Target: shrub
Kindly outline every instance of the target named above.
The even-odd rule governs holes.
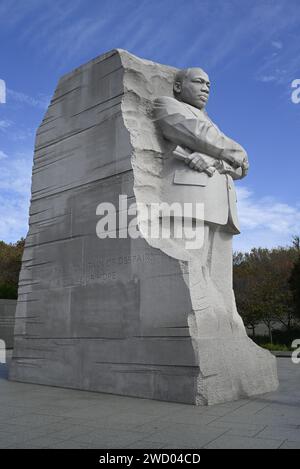
[[[262,344],[261,347],[267,349],[271,351],[282,351],[286,352],[292,350],[285,345],[279,344],[272,343],[274,344],[268,343],[264,343],[266,344]]]
[[[0,284],[0,298],[3,299],[17,299],[18,294],[17,293],[17,285],[4,284]]]

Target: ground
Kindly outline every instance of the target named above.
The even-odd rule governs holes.
[[[271,448],[300,448],[300,365],[293,364],[289,357],[277,358],[280,382],[279,391],[254,398],[208,407],[197,407],[189,405],[163,402],[104,394],[12,382],[7,380],[7,365],[0,365],[0,448],[95,448],[99,449],[126,448],[196,448]]]

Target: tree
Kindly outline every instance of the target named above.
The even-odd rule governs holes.
[[[18,282],[22,259],[23,252],[24,248],[25,241],[22,237],[22,239],[15,243],[10,243],[8,244],[3,241],[0,241],[0,298],[9,299],[16,299],[17,297]]]
[[[234,286],[237,308],[244,321],[245,326],[252,329],[252,335],[255,339],[256,332],[256,328],[262,321],[262,317],[259,311],[255,307],[253,298],[256,282],[255,276],[253,274],[247,261],[244,253],[234,253],[233,258]]]
[[[293,296],[294,303],[295,307],[295,315],[299,320],[300,318],[300,256],[299,256],[293,267],[292,271],[290,276],[289,283]]]
[[[270,341],[273,342],[272,331],[276,323],[281,323],[288,331],[292,327],[294,319],[294,307],[293,296],[289,284],[289,280],[294,263],[297,257],[297,253],[294,247],[289,248],[263,249],[252,249],[250,253],[241,254],[234,255],[234,285],[238,308],[244,320],[245,324],[250,326],[255,337],[255,328],[259,323],[263,323],[267,326],[269,333]]]
[[[296,235],[294,236],[293,237],[292,242],[294,249],[298,251],[299,253],[300,251],[300,237]]]
[[[255,309],[251,303],[252,302],[245,299],[243,302],[243,299],[239,298],[237,302],[237,304],[239,312],[243,319],[243,321],[246,327],[252,330],[252,336],[255,340],[256,334],[256,329],[258,325],[262,322],[262,316],[260,312]]]

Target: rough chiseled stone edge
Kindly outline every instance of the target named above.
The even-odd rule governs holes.
[[[131,158],[134,176],[134,191],[137,202],[155,202],[159,201],[159,194],[161,162],[159,158],[162,154],[164,150],[163,145],[158,140],[158,147],[153,151],[156,157],[153,166],[150,171],[146,168],[142,168],[146,160],[141,163],[138,157],[139,152],[143,152],[143,146],[138,134],[137,129],[132,129],[130,118],[128,118],[128,108],[130,108],[130,96],[134,91],[134,86],[130,82],[130,78],[127,73],[133,65],[138,64],[157,68],[157,74],[166,68],[175,73],[176,69],[157,64],[153,62],[137,58],[122,50],[118,50],[124,70],[124,96],[122,102],[122,107],[124,123],[129,133],[132,147],[132,153]],[[186,313],[191,339],[193,344],[195,355],[199,368],[199,373],[197,381],[197,394],[195,397],[195,404],[200,405],[209,405],[258,394],[262,392],[267,392],[278,389],[278,382],[275,359],[270,353],[262,349],[252,342],[246,335],[242,339],[239,345],[247,350],[244,355],[245,360],[251,360],[251,351],[253,354],[253,359],[257,360],[257,365],[261,372],[264,367],[259,368],[259,363],[261,359],[267,362],[266,370],[269,375],[269,383],[265,383],[263,375],[259,381],[258,379],[257,389],[249,383],[249,387],[246,391],[243,387],[236,389],[229,389],[227,395],[222,396],[218,391],[212,393],[212,388],[208,388],[206,385],[205,373],[203,373],[201,363],[201,358],[198,345],[198,330],[194,318],[197,307],[193,300],[193,295],[191,294],[192,311]],[[178,250],[178,261],[180,265],[182,273],[182,278],[189,288],[190,278],[190,273],[186,274],[186,270],[189,270],[189,253],[184,259],[184,254]],[[155,242],[145,237],[146,240],[151,246],[159,249],[167,255],[169,255],[169,251],[161,241]],[[149,176],[152,181],[150,192],[146,190],[144,194],[142,189],[144,178]],[[170,96],[172,88],[172,82],[170,82]],[[216,379],[216,386],[220,383]],[[141,224],[139,224],[140,229],[142,230]],[[174,257],[174,250],[171,255]]]

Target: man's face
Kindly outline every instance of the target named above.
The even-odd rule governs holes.
[[[191,68],[188,72],[181,85],[180,95],[180,99],[184,102],[189,104],[199,109],[203,109],[205,106],[208,100],[210,88],[210,83],[208,75],[200,68]]]

